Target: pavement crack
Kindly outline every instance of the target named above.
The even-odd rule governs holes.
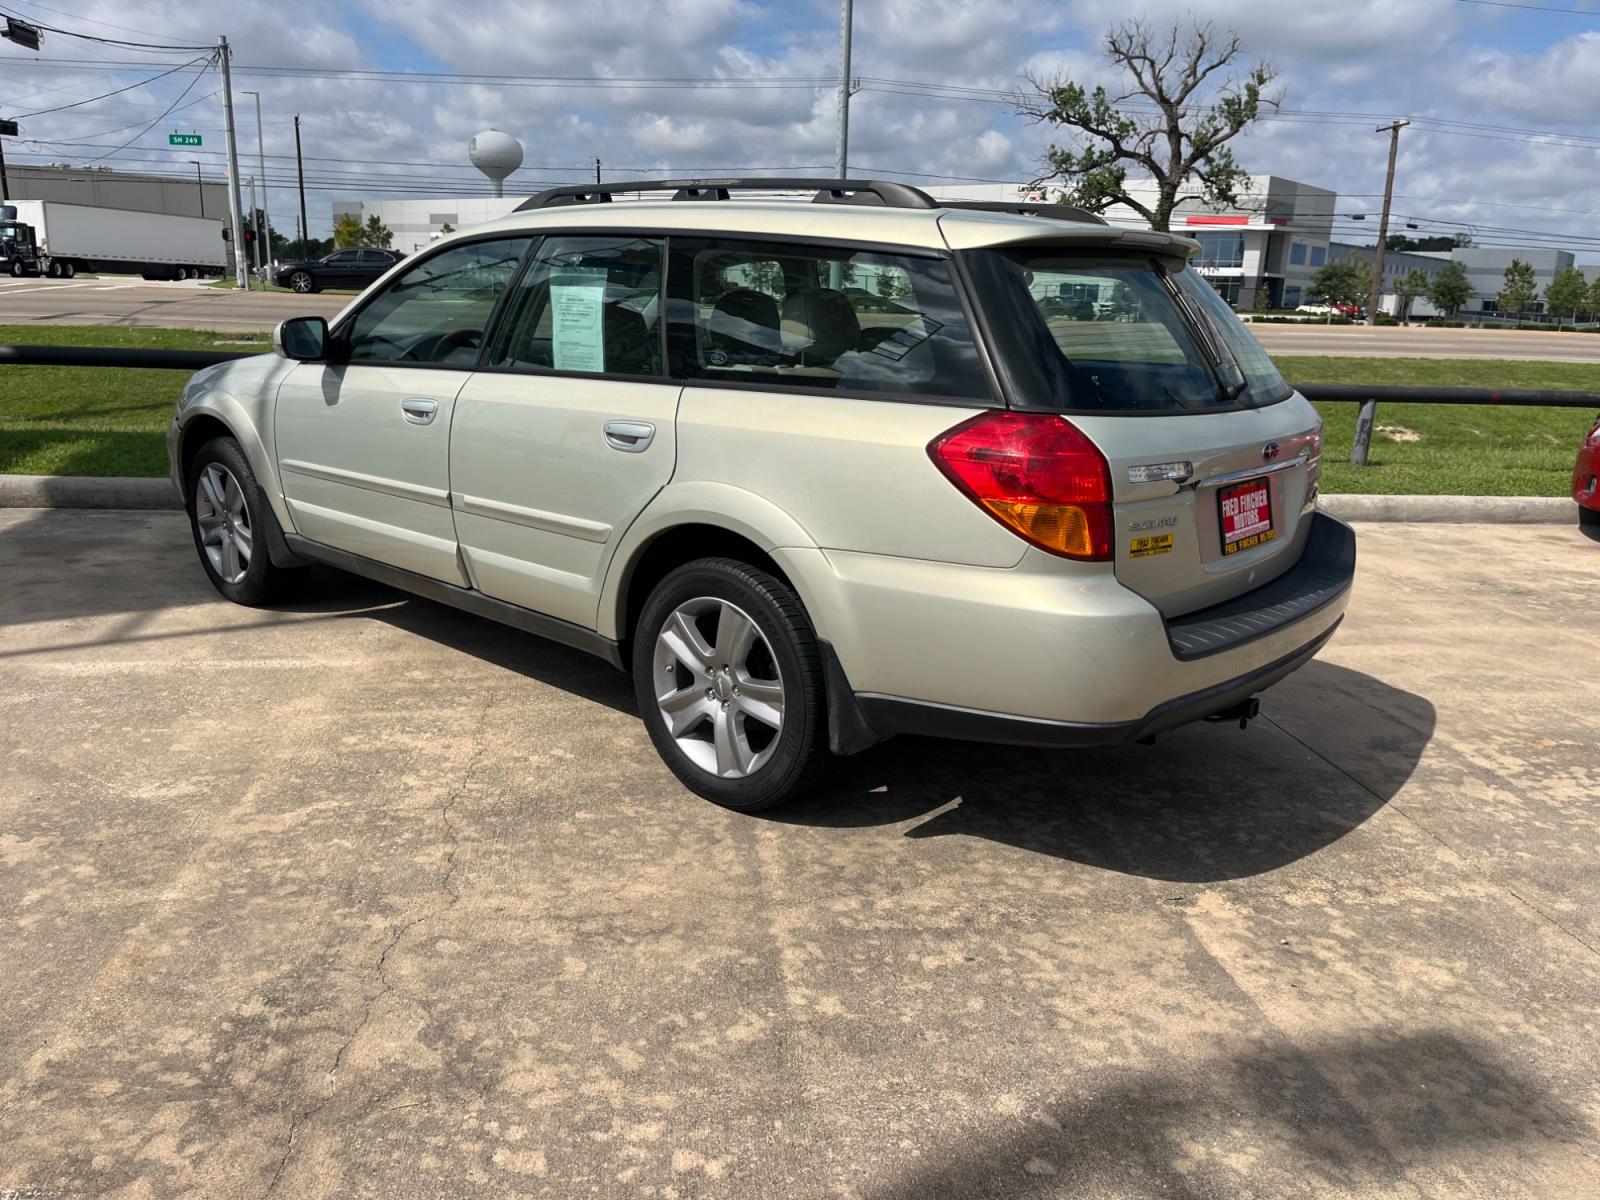
[[[273,1195],[293,1155],[299,1130],[318,1115],[338,1094],[338,1073],[346,1055],[369,1023],[379,1002],[395,988],[387,973],[388,960],[406,934],[426,921],[455,907],[461,895],[454,882],[461,834],[453,819],[454,808],[469,792],[487,749],[486,729],[495,701],[492,692],[486,699],[472,735],[471,749],[466,766],[438,810],[447,843],[444,871],[438,883],[447,901],[400,924],[393,925],[389,937],[373,967],[380,986],[364,1002],[361,1018],[338,1048],[324,1078],[328,1087],[327,1095],[291,1119],[286,1147],[264,1195],[264,1200]]]

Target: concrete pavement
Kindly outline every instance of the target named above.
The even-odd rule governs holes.
[[[847,762],[826,793],[766,818],[729,815],[683,792],[650,750],[622,675],[573,652],[330,572],[292,607],[252,611],[221,603],[205,582],[176,513],[0,512],[0,1193],[47,1197],[859,1197],[1592,1197],[1600,1194],[1600,906],[1600,715],[1577,679],[1599,654],[1600,546],[1570,528],[1364,526],[1355,604],[1323,658],[1267,694],[1257,725],[1190,727],[1146,747],[1071,754],[898,740]]]

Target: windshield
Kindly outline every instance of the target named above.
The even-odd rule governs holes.
[[[1207,283],[1185,268],[1170,273],[1146,257],[1088,252],[1079,249],[1030,245],[972,252],[967,259],[998,355],[1016,402],[1023,407],[1092,412],[1169,412],[1241,407],[1283,399],[1290,393],[1265,355]],[[1232,372],[1235,361],[1246,377],[1242,390]]]
[[[12,222],[0,222],[0,241],[11,241],[20,246],[25,246],[31,244],[31,226],[22,223]]]

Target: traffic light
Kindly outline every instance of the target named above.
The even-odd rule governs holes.
[[[246,228],[243,233],[243,238],[245,245],[253,244],[256,240],[256,235],[254,230]]]
[[[38,50],[40,46],[41,33],[38,28],[11,17],[7,17],[5,30],[0,33],[0,37],[10,40],[27,49]]]

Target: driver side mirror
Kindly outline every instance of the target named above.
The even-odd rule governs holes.
[[[332,339],[326,319],[317,316],[286,319],[278,324],[273,333],[273,352],[289,359],[302,362],[316,362],[329,360]]]

